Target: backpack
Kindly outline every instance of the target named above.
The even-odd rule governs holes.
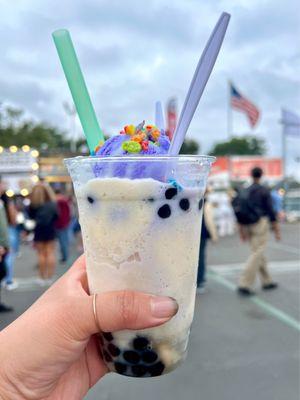
[[[244,225],[249,225],[258,222],[261,216],[259,210],[255,208],[251,199],[251,192],[250,188],[246,188],[248,189],[243,189],[239,191],[237,195],[232,201],[232,206],[237,220],[239,224]]]

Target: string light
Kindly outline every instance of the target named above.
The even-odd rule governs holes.
[[[32,170],[34,170],[34,171],[39,169],[39,167],[38,163],[33,163],[31,166]]]
[[[1,145],[0,148],[0,153],[2,153],[4,149]]]
[[[31,177],[31,179],[33,183],[37,183],[39,181],[39,177],[36,175],[35,175]]]
[[[23,145],[22,148],[23,152],[27,152],[26,153],[30,151],[30,146],[26,145]]]
[[[15,145],[11,146],[10,145],[9,149],[11,153],[16,153],[18,150],[17,146],[13,146]]]
[[[14,191],[10,189],[9,188],[6,192],[6,195],[9,197],[13,197],[14,195]]]
[[[25,197],[25,195],[26,197],[29,193],[28,189],[24,188],[20,190],[21,195]]]
[[[39,152],[36,150],[32,150],[31,153],[32,157],[38,158],[37,157],[39,156]]]

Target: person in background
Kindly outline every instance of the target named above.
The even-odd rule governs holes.
[[[230,198],[228,194],[229,193],[219,193],[218,209],[217,214],[218,212],[218,233],[219,237],[224,237],[229,235],[233,235],[234,232],[235,220],[234,216],[230,202]]]
[[[8,225],[3,201],[0,198],[0,313],[2,312],[6,312],[13,311],[13,308],[7,306],[1,302],[1,283],[2,279],[6,276],[6,268],[5,257],[7,256],[9,249],[9,244]],[[0,188],[0,195],[1,193],[1,186]]]
[[[61,257],[61,262],[66,263],[69,257],[70,235],[69,229],[71,220],[71,211],[68,199],[67,197],[63,195],[60,188],[55,189],[56,198],[58,213],[58,217],[56,221],[55,220],[56,235],[58,239],[60,247]]]
[[[205,293],[206,289],[205,285],[206,281],[206,248],[207,242],[210,238],[214,242],[218,241],[217,229],[214,220],[213,206],[205,197],[204,202],[203,217],[201,231],[201,237],[199,253],[199,258],[197,278],[197,293],[201,294]]]
[[[55,222],[58,216],[55,194],[49,185],[45,183],[38,183],[33,187],[31,195],[31,203],[28,211],[29,217],[35,221],[34,237],[35,247],[37,251],[39,272],[40,278],[37,279],[38,283],[44,286],[49,283],[55,272],[56,261],[55,250]]]
[[[10,252],[5,256],[6,270],[6,274],[4,282],[4,287],[8,290],[15,290],[18,286],[17,282],[14,281],[14,265],[17,254],[19,249],[19,245],[20,237],[16,219],[17,215],[17,210],[14,201],[7,196],[4,190],[4,187],[0,176],[1,194],[1,199],[4,205],[4,207],[8,224],[9,246]]]
[[[69,196],[69,202],[71,209],[71,220],[69,234],[70,232],[70,242],[75,245],[76,245],[76,250],[78,254],[82,254],[83,252],[83,244],[82,240],[81,229],[79,221],[79,216],[77,203],[74,192],[71,192]]]
[[[278,220],[280,221],[284,221],[285,219],[285,215],[283,203],[283,197],[279,190],[278,190],[274,188],[271,192],[272,203],[274,211],[276,214]]]
[[[267,268],[267,261],[264,253],[267,245],[270,224],[275,236],[276,240],[280,240],[280,232],[279,227],[273,207],[271,196],[269,190],[261,184],[261,179],[263,175],[263,170],[259,167],[254,167],[251,172],[253,183],[247,190],[247,199],[249,206],[249,212],[257,214],[257,222],[249,224],[239,224],[240,239],[244,241],[249,240],[251,248],[251,254],[246,263],[245,268],[239,280],[238,293],[243,296],[250,296],[256,294],[252,289],[257,273],[259,273],[262,283],[262,289],[267,290],[277,289],[278,284],[273,281]]]

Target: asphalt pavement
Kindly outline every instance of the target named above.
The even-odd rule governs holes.
[[[236,283],[244,261],[249,253],[248,245],[240,243],[236,236],[223,238],[217,243],[208,247],[208,259],[209,269],[207,294],[197,296],[194,320],[191,333],[188,357],[184,364],[168,375],[157,378],[127,378],[110,373],[96,385],[85,398],[89,400],[141,400],[161,400],[192,400],[196,399],[211,400],[300,400],[299,378],[300,374],[299,356],[300,348],[300,300],[299,281],[300,265],[299,260],[300,224],[282,225],[282,242],[270,241],[267,252],[272,276],[280,285],[278,289],[268,293],[262,291],[258,281],[256,285],[257,296],[251,299],[240,299],[235,292]],[[3,301],[15,307],[15,312],[0,316],[0,329],[7,325],[28,307],[42,292],[35,282],[34,277],[36,273],[34,254],[29,246],[23,247],[21,257],[17,260],[16,275],[20,284],[19,288],[12,292],[3,292]],[[58,276],[66,270],[68,266],[59,266]]]

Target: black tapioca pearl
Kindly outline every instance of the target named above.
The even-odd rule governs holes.
[[[203,206],[203,199],[200,199],[198,205],[198,209],[201,210]]]
[[[146,367],[143,365],[134,365],[131,367],[132,373],[133,375],[137,377],[141,377],[145,375],[148,371],[147,367]]]
[[[150,344],[149,340],[145,337],[138,337],[133,340],[133,346],[135,350],[140,350],[138,351],[144,350],[148,348],[149,348]]]
[[[126,364],[119,362],[115,362],[114,364],[116,372],[118,372],[120,374],[125,374],[127,370],[127,368]]]
[[[190,207],[190,203],[189,199],[185,198],[181,199],[179,203],[179,207],[184,211],[188,211]]]
[[[120,355],[120,353],[121,353],[119,348],[112,343],[109,343],[108,347],[107,348],[108,352],[114,357],[116,357]]]
[[[154,202],[156,200],[153,198],[148,198],[148,200],[147,198],[148,202]]]
[[[110,354],[105,350],[103,350],[103,356],[106,362],[112,362],[112,358]]]
[[[161,375],[165,368],[164,364],[161,362],[157,362],[157,363],[148,367],[148,372],[149,372],[151,376],[157,376]]]
[[[168,188],[165,192],[165,198],[169,200],[170,199],[171,199],[177,195],[178,193],[178,189],[173,187],[172,188]]]
[[[158,357],[156,353],[154,351],[148,350],[149,351],[144,351],[142,354],[142,361],[148,364],[154,363],[157,359]]]
[[[112,341],[113,340],[113,336],[111,332],[103,332],[102,334],[104,338],[108,341]]]
[[[132,364],[137,364],[140,360],[140,356],[136,351],[128,350],[123,353],[123,355],[124,359],[128,362]]]
[[[95,199],[91,196],[87,196],[87,199],[90,204],[93,204],[95,201]]]
[[[169,217],[170,217],[171,213],[171,209],[169,205],[167,204],[165,204],[159,208],[157,214],[158,212],[158,214],[160,218],[165,219]]]

